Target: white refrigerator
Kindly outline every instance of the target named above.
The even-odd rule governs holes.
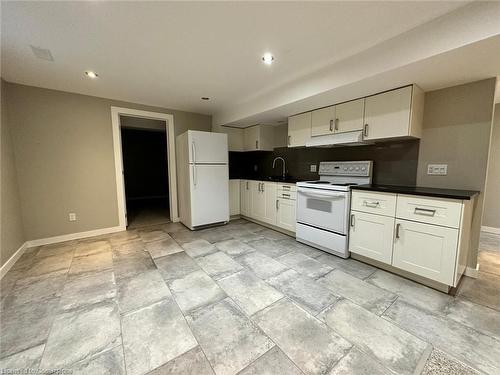
[[[178,136],[176,141],[177,159],[179,210],[180,221],[189,228],[193,230],[208,225],[220,223],[225,223],[229,221],[229,181],[228,158],[228,142],[226,134],[190,130]]]

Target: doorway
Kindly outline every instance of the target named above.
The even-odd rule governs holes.
[[[139,227],[145,225],[157,224],[168,221],[179,222],[178,214],[176,166],[174,120],[173,116],[169,114],[117,107],[111,107],[111,112],[115,163],[116,185],[119,227],[125,231],[128,226],[127,209],[131,210],[131,227]],[[155,145],[153,150],[144,151],[144,145],[148,142]],[[163,164],[161,172],[159,165]],[[126,172],[125,168],[126,163],[128,167]],[[165,185],[165,176],[168,181]],[[121,137],[125,138],[123,143]],[[124,146],[128,150],[123,150]],[[128,183],[126,187],[126,178]]]
[[[169,205],[168,160],[166,125],[165,121],[126,116],[120,116],[124,183],[125,187],[125,200],[127,216],[128,228],[139,228],[145,226],[166,223],[170,221]]]

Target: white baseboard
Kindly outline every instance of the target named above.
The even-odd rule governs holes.
[[[9,271],[19,258],[23,255],[25,251],[28,247],[26,242],[24,242],[19,248],[0,268],[0,278],[1,280],[8,271]]]
[[[83,232],[75,233],[64,235],[46,238],[27,241],[27,247],[41,246],[44,245],[51,244],[73,240],[91,237],[107,234],[118,232],[126,230],[126,227],[117,226],[116,227],[112,227]]]
[[[476,268],[474,268],[467,266],[464,273],[467,276],[473,278],[477,278],[479,273],[479,264],[477,264]]]
[[[490,233],[499,234],[500,234],[500,228],[484,226],[482,226],[481,229],[481,231]]]

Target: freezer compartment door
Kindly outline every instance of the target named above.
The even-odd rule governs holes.
[[[225,222],[229,221],[229,186],[228,165],[197,165],[190,165],[190,183],[191,205],[191,223],[192,227],[221,222]]]
[[[188,131],[189,162],[190,163],[213,164],[228,164],[228,142],[226,134],[197,131]]]

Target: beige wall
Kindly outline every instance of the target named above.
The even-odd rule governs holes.
[[[15,84],[6,83],[7,97],[18,176],[25,233],[28,241],[30,240],[117,226],[118,216],[110,106],[117,106],[173,114],[176,136],[188,129],[211,131],[211,116],[203,115],[148,106]],[[77,222],[68,222],[68,212],[76,212]]]
[[[0,210],[1,214],[0,221],[1,234],[0,247],[0,264],[3,266],[8,259],[21,247],[25,240],[22,222],[20,199],[15,166],[15,162],[9,123],[9,119],[6,106],[6,97],[5,93],[6,89],[4,82],[0,80],[1,104],[1,119],[0,128],[1,146],[0,195]]]
[[[483,222],[482,225],[485,226],[500,229],[500,104],[496,104],[494,118],[492,133],[488,170],[486,185],[484,204]]]
[[[424,126],[420,145],[417,178],[417,185],[434,187],[477,190],[482,192],[476,199],[471,243],[472,250],[469,259],[469,266],[475,267],[477,260],[477,251],[481,223],[491,125],[492,121],[494,94],[496,80],[493,78],[425,93]],[[426,174],[426,170],[429,163],[448,164],[448,176],[431,176]]]

